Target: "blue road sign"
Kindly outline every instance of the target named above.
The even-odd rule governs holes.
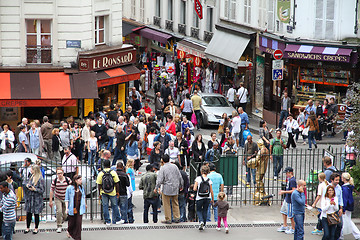
[[[273,69],[272,72],[272,80],[276,81],[279,80],[283,80],[283,69]]]

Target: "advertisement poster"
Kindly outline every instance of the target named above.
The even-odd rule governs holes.
[[[290,20],[291,4],[290,0],[278,0],[277,3],[277,12],[278,18],[281,22],[286,23],[290,23]]]
[[[0,107],[1,111],[1,119],[4,121],[17,121],[18,119],[18,109],[17,107],[11,108],[6,107],[2,107],[1,109]]]

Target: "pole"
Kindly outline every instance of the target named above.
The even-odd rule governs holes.
[[[276,104],[276,120],[275,127],[278,128],[276,127],[278,124],[278,102],[276,101],[275,100]],[[276,81],[276,100],[278,97],[278,81]]]

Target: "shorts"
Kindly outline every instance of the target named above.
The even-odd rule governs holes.
[[[286,201],[284,200],[281,207],[280,212],[282,214],[287,215],[288,210],[288,206]]]
[[[290,219],[294,217],[292,205],[291,203],[287,203],[287,215],[289,219],[290,217]]]
[[[232,136],[233,134],[233,139],[236,140],[238,140],[240,135],[240,133],[233,133]]]

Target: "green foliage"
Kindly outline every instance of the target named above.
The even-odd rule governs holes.
[[[354,111],[352,115],[345,121],[344,125],[344,129],[349,129],[347,130],[352,131],[355,133],[352,135],[350,135],[349,140],[351,140],[353,144],[354,147],[359,150],[360,148],[360,83],[353,83],[349,88],[346,99],[354,108]]]
[[[354,187],[355,185],[354,193],[355,191],[358,196],[360,193],[360,166],[359,161],[356,165],[350,168],[349,172],[352,177],[354,181]]]

